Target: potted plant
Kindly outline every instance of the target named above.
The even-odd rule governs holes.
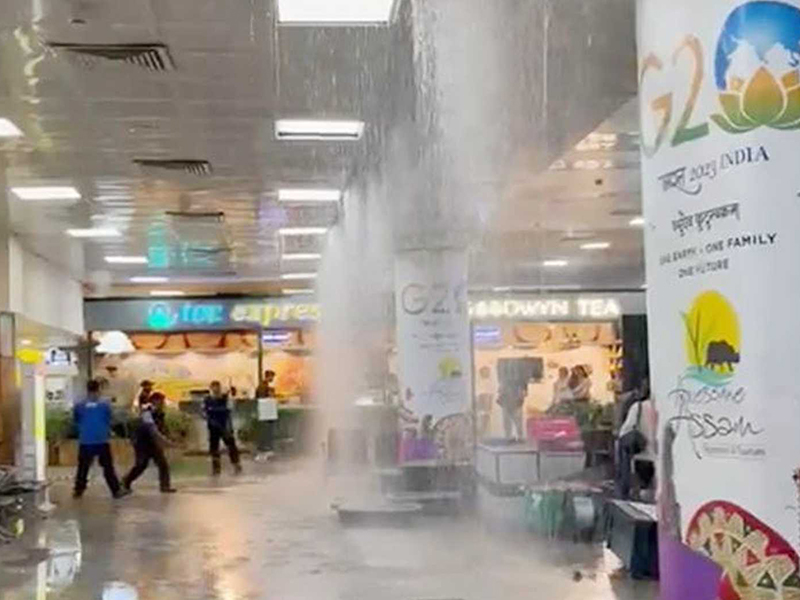
[[[55,407],[47,406],[45,416],[45,428],[48,451],[48,463],[52,466],[58,466],[62,465],[62,448],[74,434],[74,425],[72,411],[67,408],[61,407]]]

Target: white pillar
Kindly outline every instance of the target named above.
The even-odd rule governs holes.
[[[45,433],[45,416],[44,377],[41,365],[20,363],[22,377],[21,424],[21,435],[18,442],[17,466],[23,479],[44,482],[47,457]]]
[[[465,249],[424,249],[398,252],[395,259],[398,366],[401,399],[417,420],[420,433],[424,436],[428,421],[438,443],[443,446],[442,458],[449,460],[463,459],[472,455],[472,427],[470,417],[472,402],[470,328],[467,303],[467,253]]]
[[[638,0],[639,62],[649,319],[653,385],[658,410],[661,579],[663,600],[763,598],[799,598],[800,503],[793,475],[800,465],[800,389],[796,376],[800,345],[799,292],[800,286],[800,172],[797,161],[800,136],[800,1]]]

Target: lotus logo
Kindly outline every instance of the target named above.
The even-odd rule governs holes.
[[[154,303],[149,308],[147,320],[148,327],[155,330],[164,330],[172,328],[177,322],[178,316],[169,304],[165,303]]]
[[[724,130],[730,133],[745,133],[764,126],[779,130],[800,130],[800,10],[783,2],[757,1],[747,3],[734,10],[728,18],[718,45],[715,60],[715,76],[722,113],[712,115],[711,119]]]

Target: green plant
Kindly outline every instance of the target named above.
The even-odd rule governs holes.
[[[193,427],[193,422],[192,417],[179,409],[171,408],[166,408],[165,413],[165,420],[164,424],[168,437],[173,440],[178,441],[186,440],[189,437]]]
[[[65,408],[47,407],[45,415],[45,429],[47,441],[51,443],[56,444],[68,439],[73,435],[74,425],[72,411]]]

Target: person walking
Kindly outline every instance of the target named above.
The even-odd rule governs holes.
[[[87,385],[87,397],[76,404],[73,410],[73,416],[79,435],[79,455],[73,495],[74,498],[81,498],[86,490],[88,482],[88,475],[95,458],[99,460],[108,487],[114,498],[126,497],[130,492],[122,488],[118,479],[114,466],[109,442],[112,417],[112,411],[109,403],[100,397],[100,383],[95,380],[90,380]]]
[[[275,431],[278,419],[278,412],[275,389],[273,385],[276,375],[274,371],[266,370],[262,381],[256,389],[257,411],[259,424],[258,447],[257,461],[263,461],[274,455],[275,437]]]
[[[210,394],[204,399],[204,415],[207,421],[209,442],[209,449],[212,460],[212,473],[215,477],[221,473],[220,441],[224,442],[228,450],[230,459],[236,474],[240,474],[242,470],[239,453],[233,433],[232,418],[228,395],[223,393],[220,381],[212,381],[210,385]]]
[[[164,408],[165,396],[159,392],[152,392],[142,407],[140,417],[133,435],[133,441],[136,457],[135,465],[123,480],[123,489],[130,490],[132,485],[143,473],[147,468],[151,460],[156,464],[159,474],[160,489],[162,493],[171,494],[177,491],[171,484],[170,468],[164,451],[164,447],[178,447],[165,435],[165,417]]]
[[[520,384],[516,382],[505,382],[500,385],[499,396],[497,402],[502,407],[503,425],[506,439],[517,441],[525,440],[525,433],[523,427],[523,407],[527,390]]]
[[[154,385],[152,381],[148,380],[145,380],[140,383],[140,389],[136,401],[138,410],[141,410],[144,405],[148,403],[150,396],[153,392]]]

